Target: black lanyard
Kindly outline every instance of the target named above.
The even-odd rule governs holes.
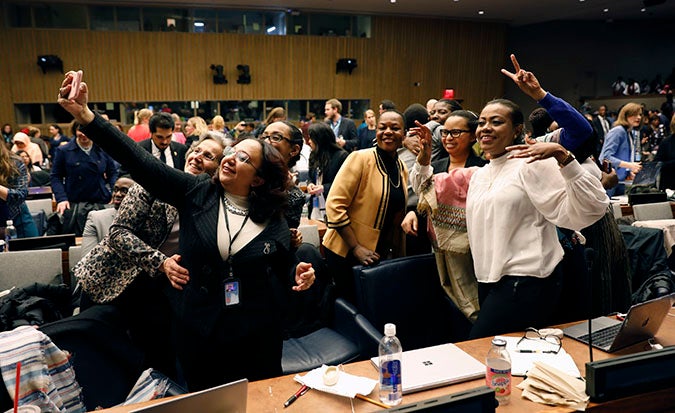
[[[233,278],[232,261],[232,245],[239,235],[248,221],[249,217],[248,212],[245,216],[244,220],[242,224],[236,233],[232,236],[229,223],[227,206],[226,206],[224,198],[222,202],[223,204],[225,221],[229,239],[228,252],[228,259],[227,257],[229,268],[229,278]]]

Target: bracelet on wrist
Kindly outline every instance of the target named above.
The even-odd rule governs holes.
[[[576,159],[574,155],[569,151],[567,151],[567,155],[566,156],[563,160],[558,162],[558,163],[561,169],[562,168],[566,166]]]

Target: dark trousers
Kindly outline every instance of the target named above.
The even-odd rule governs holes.
[[[152,368],[159,371],[175,381],[178,379],[176,367],[176,354],[172,342],[172,316],[171,309],[167,300],[161,292],[161,279],[153,279],[142,273],[116,298],[109,303],[120,309],[122,320],[131,340],[144,354],[144,366]],[[80,301],[81,312],[95,304],[83,290]]]
[[[189,390],[193,392],[202,390],[244,378],[253,381],[276,377],[282,375],[282,347],[283,341],[281,329],[268,325],[263,325],[243,336],[236,330],[231,328],[238,323],[228,323],[227,318],[224,314],[218,321],[213,331],[207,336],[201,335],[192,325],[175,320],[176,328],[177,353],[182,371]]]
[[[332,277],[335,284],[336,295],[356,305],[357,304],[356,299],[355,282],[352,268],[360,264],[350,252],[346,257],[342,257],[327,249],[324,249],[328,270]]]
[[[289,293],[288,308],[284,327],[285,333],[284,338],[295,337],[300,337],[310,333],[329,323],[332,314],[332,301],[329,293],[332,289],[332,281],[327,271],[326,265],[318,249],[311,244],[302,243],[296,252],[296,257],[302,262],[311,263],[316,277],[314,284],[308,289],[304,291],[294,291]]]
[[[557,307],[562,287],[560,270],[557,268],[552,274],[545,278],[538,278],[526,276],[504,276],[498,283],[479,283],[478,288],[480,307],[480,313],[470,332],[469,339],[474,339],[523,330],[528,327],[540,328],[548,325],[552,321],[551,317]]]

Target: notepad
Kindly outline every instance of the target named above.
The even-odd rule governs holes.
[[[453,344],[445,344],[402,352],[402,390],[403,394],[411,393],[480,378],[485,376],[485,365]],[[372,357],[371,362],[377,369],[379,365],[379,357]]]
[[[518,337],[496,336],[505,340],[507,344],[506,348],[511,358],[512,364],[512,375],[517,376],[525,376],[528,371],[534,366],[534,362],[538,361],[558,369],[574,377],[581,377],[579,370],[571,356],[562,347],[557,354],[543,353],[522,353],[516,351],[516,346],[520,338]]]

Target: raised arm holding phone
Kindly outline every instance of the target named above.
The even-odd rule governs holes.
[[[87,107],[88,85],[83,81],[72,99],[67,98],[71,92],[74,72],[68,72],[59,90],[58,103],[78,120],[89,136],[131,172],[132,176],[153,195],[177,208],[180,216],[179,250],[182,258],[181,263],[189,272],[189,280],[180,291],[168,285],[165,289],[174,313],[175,346],[189,389],[195,391],[245,377],[254,380],[281,375],[282,322],[287,294],[309,288],[315,280],[314,271],[310,264],[296,262],[289,250],[289,231],[282,214],[288,180],[288,170],[277,150],[267,143],[251,139],[245,139],[227,150],[213,178],[205,174],[195,176],[167,166]]]

